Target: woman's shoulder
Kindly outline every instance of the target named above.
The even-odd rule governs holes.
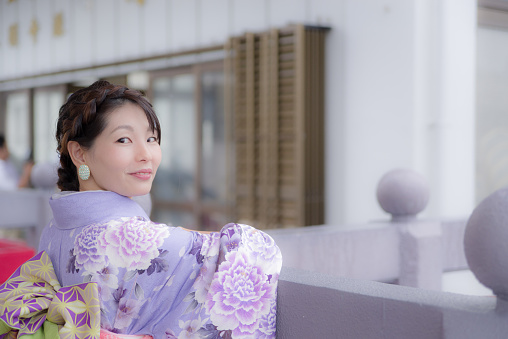
[[[77,268],[82,268],[90,272],[95,272],[112,263],[116,267],[128,270],[145,270],[151,265],[151,260],[158,257],[162,251],[168,248],[177,248],[166,243],[178,244],[183,248],[189,248],[194,235],[179,228],[153,222],[141,217],[121,217],[101,223],[88,225],[84,227],[74,240],[74,252]]]

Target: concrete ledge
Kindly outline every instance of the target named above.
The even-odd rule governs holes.
[[[410,338],[414,339],[427,338],[501,338],[500,334],[508,334],[508,313],[504,304],[498,305],[496,297],[486,297],[468,296],[362,280],[338,277],[284,267],[279,281],[277,320],[277,338]]]

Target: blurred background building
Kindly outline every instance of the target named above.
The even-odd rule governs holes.
[[[58,109],[71,92],[102,78],[145,91],[161,120],[163,159],[152,194],[154,221],[213,230],[231,220],[247,221],[261,228],[353,223],[386,218],[373,193],[381,175],[394,168],[410,168],[428,179],[431,198],[423,215],[427,218],[468,217],[476,203],[508,182],[508,0],[218,0],[0,0],[0,131],[6,134],[11,153],[21,163],[33,149],[34,162],[56,162],[54,134]]]

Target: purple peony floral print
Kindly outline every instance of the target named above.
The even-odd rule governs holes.
[[[154,223],[148,224],[144,220],[137,218],[131,218],[126,220],[123,219],[109,224],[106,230],[98,235],[98,249],[100,253],[104,253],[108,257],[112,264],[118,267],[124,267],[130,270],[141,270],[146,269],[151,265],[151,260],[159,256],[158,247],[162,246],[164,239],[170,235],[167,226],[159,225]]]
[[[274,338],[275,334],[276,324],[276,302],[274,298],[271,303],[270,311],[260,319],[259,326],[255,333],[253,337],[261,339],[265,339]]]
[[[249,251],[255,256],[261,257],[264,262],[271,262],[274,257],[278,255],[279,252],[274,240],[265,233],[259,231],[253,228],[249,227],[246,231],[249,237],[250,241],[246,242],[246,246]]]
[[[225,330],[233,330],[233,335],[238,336],[252,334],[259,326],[260,318],[270,312],[271,302],[275,297],[275,289],[261,269],[249,262],[248,254],[238,251],[228,253],[224,262],[219,267],[216,278],[212,283],[205,304],[206,309],[212,321],[218,324],[218,329]]]
[[[91,225],[85,229],[75,238],[74,245],[74,251],[76,269],[82,269],[89,272],[96,272],[108,265],[107,259],[105,255],[98,250],[97,245],[97,237],[106,229],[106,225]]]

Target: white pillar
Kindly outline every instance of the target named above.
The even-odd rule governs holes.
[[[436,217],[468,216],[474,207],[475,187],[475,129],[476,21],[477,5],[475,0],[417,0],[415,8],[415,88],[415,139],[414,152],[416,169],[425,175],[430,183],[430,203],[425,215]]]

